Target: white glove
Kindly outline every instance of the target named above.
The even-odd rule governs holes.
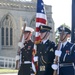
[[[17,54],[15,59],[16,61],[20,59],[20,56],[18,55]]]
[[[37,62],[38,60],[38,56],[35,56],[34,58],[34,62]]]
[[[55,54],[56,56],[60,57],[62,52],[63,51],[57,50],[56,49]]]
[[[18,45],[21,49],[22,48],[24,47],[24,44],[21,42],[19,42]]]
[[[51,65],[53,66],[51,66],[53,70],[57,70],[58,69],[58,65],[54,64]]]

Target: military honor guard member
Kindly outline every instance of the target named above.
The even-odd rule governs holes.
[[[41,43],[37,45],[37,49],[38,61],[38,68],[37,75],[53,75],[53,69],[51,67],[52,64],[55,56],[54,52],[55,53],[56,46],[55,48],[55,43],[49,40],[49,38],[50,32],[52,28],[48,26],[44,25],[40,25],[39,29],[40,27],[40,29]],[[50,37],[51,37],[51,36],[50,35]]]
[[[31,75],[32,71],[33,71],[32,66],[32,60],[33,56],[34,44],[31,39],[32,33],[34,30],[33,28],[29,27],[26,26],[26,27],[23,33],[24,38],[24,42],[19,42],[18,45],[20,48],[20,68],[18,74],[19,75]]]
[[[74,63],[75,63],[75,45],[74,44],[67,41],[67,38],[70,37],[71,32],[70,29],[68,29],[67,27],[61,26],[58,28],[59,34],[60,34],[60,48],[59,48],[60,49],[55,51],[55,55],[59,57],[59,61],[58,61],[59,65],[56,66],[54,63],[52,67],[55,70],[57,68],[59,69],[59,73],[58,73],[59,75],[75,75],[75,66],[74,66]],[[55,59],[56,60],[56,59]],[[59,67],[59,68],[58,68]]]

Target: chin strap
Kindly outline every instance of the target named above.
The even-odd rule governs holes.
[[[47,31],[45,35],[42,39],[43,40],[45,38],[48,32]]]
[[[62,41],[66,38],[67,34],[66,35],[61,41]]]
[[[29,33],[26,39],[24,40],[27,40],[30,34],[31,33]]]

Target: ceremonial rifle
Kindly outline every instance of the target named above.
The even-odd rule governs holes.
[[[16,69],[20,68],[19,67],[19,59],[20,51],[20,47],[18,47],[18,50],[16,58]],[[21,34],[19,42],[23,42],[21,41],[25,38],[23,38],[23,34],[25,30],[26,26],[26,22],[25,22],[22,30],[22,34]]]
[[[59,56],[55,56],[54,63],[54,64],[58,65],[58,69],[54,70],[53,75],[59,75]],[[66,38],[63,38],[64,32],[64,25],[63,27],[60,38],[57,49],[59,51],[60,50],[61,42],[62,41]]]

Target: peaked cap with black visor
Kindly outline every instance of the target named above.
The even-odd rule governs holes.
[[[53,29],[49,26],[45,25],[40,25],[39,29],[40,27],[40,33],[46,32],[50,32],[51,29]]]
[[[50,31],[52,28],[50,26],[46,25],[40,25],[39,30],[40,28],[40,33],[42,33],[46,32],[45,36],[42,38],[46,38],[44,37],[46,36],[49,31],[50,33]]]
[[[66,35],[63,39],[62,41],[66,38],[67,34],[71,34],[71,30],[68,28],[64,26],[60,26],[58,29],[59,34],[61,34],[64,30],[64,32]]]

